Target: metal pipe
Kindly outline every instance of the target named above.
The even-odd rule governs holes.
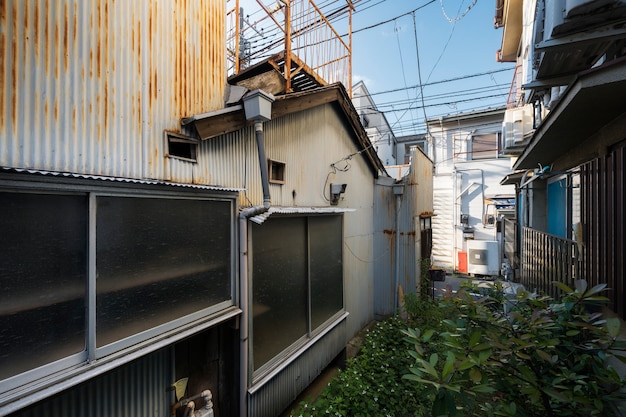
[[[269,208],[270,204],[270,197],[268,175],[268,168],[265,153],[264,143],[264,139],[263,122],[255,122],[254,126],[255,128],[255,133],[257,144],[261,178],[262,183],[263,197],[263,206]]]
[[[240,307],[242,311],[240,322],[240,354],[241,358],[240,375],[240,417],[247,417],[247,398],[249,363],[249,341],[248,337],[249,327],[249,308],[248,247],[247,218],[267,212],[271,206],[271,202],[269,190],[267,163],[265,156],[263,122],[255,122],[255,133],[257,144],[261,178],[263,191],[263,206],[255,206],[242,210],[239,216],[239,237],[240,259]]]
[[[396,194],[396,223],[395,240],[396,241],[395,248],[395,268],[394,303],[394,315],[397,315],[399,305],[398,304],[399,269],[400,265],[399,249],[400,241],[400,232],[399,227],[400,225],[399,216],[402,194]]]

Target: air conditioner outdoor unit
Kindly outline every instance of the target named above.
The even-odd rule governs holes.
[[[506,110],[504,117],[503,124],[504,145],[505,149],[523,145],[526,138],[532,131],[533,121],[533,109],[532,105],[524,105],[524,106]]]
[[[467,240],[467,252],[468,273],[472,274],[490,276],[495,276],[499,275],[500,269],[500,261],[498,241]]]

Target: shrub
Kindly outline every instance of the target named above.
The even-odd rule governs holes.
[[[297,410],[292,411],[291,415],[304,417],[325,415],[353,417],[364,416],[412,416],[419,417],[427,415],[426,411],[430,408],[430,400],[421,394],[422,387],[417,386],[412,382],[402,378],[412,361],[401,329],[406,329],[407,323],[395,317],[379,323],[365,336],[359,355],[347,362],[346,369],[333,378],[317,400],[302,402]]]
[[[437,332],[428,327],[405,330],[406,340],[413,344],[410,353],[415,362],[404,378],[418,383],[420,387],[427,386],[434,397],[431,412],[433,416],[568,416],[615,415],[615,405],[626,398],[622,392],[625,382],[608,362],[611,357],[624,361],[625,342],[618,340],[620,319],[603,319],[601,314],[592,312],[599,304],[607,300],[599,294],[606,288],[603,284],[589,289],[585,281],[578,281],[575,290],[557,283],[564,292],[562,300],[557,303],[548,297],[532,295],[520,290],[512,301],[507,302],[500,286],[495,286],[482,295],[474,288],[463,288],[455,295],[445,296],[441,305],[456,312],[444,320],[445,331]]]

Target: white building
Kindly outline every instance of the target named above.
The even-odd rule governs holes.
[[[496,242],[499,238],[497,231],[497,209],[510,203],[516,193],[513,186],[499,184],[501,180],[511,169],[511,159],[502,154],[501,134],[504,108],[496,108],[455,114],[427,121],[430,143],[430,156],[435,165],[434,188],[433,249],[432,258],[434,266],[448,270],[486,275],[498,275],[501,261],[497,243],[484,245],[484,242]],[[486,253],[484,247],[490,248]]]
[[[366,131],[379,157],[385,166],[389,166],[401,164],[405,164],[403,155],[398,156],[396,151],[397,145],[397,140],[383,112],[379,111],[364,83],[360,80],[353,88],[352,102],[358,113],[362,124]]]

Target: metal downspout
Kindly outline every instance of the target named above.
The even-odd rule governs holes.
[[[401,202],[402,194],[396,194],[396,220],[395,243],[395,270],[394,301],[394,316],[398,314],[399,302],[399,278],[400,258],[399,254],[400,240],[400,219],[399,221],[400,213]]]
[[[248,245],[247,218],[267,212],[271,205],[268,177],[267,163],[265,155],[263,125],[261,122],[255,122],[255,133],[258,151],[259,162],[263,193],[263,205],[252,207],[242,210],[239,216],[239,237],[240,259],[240,280],[241,284],[240,293],[240,306],[242,311],[240,323],[240,355],[241,359],[240,374],[240,417],[247,417],[247,402],[249,355],[249,341],[248,337],[249,325],[249,313],[248,309],[249,305],[248,268]]]

